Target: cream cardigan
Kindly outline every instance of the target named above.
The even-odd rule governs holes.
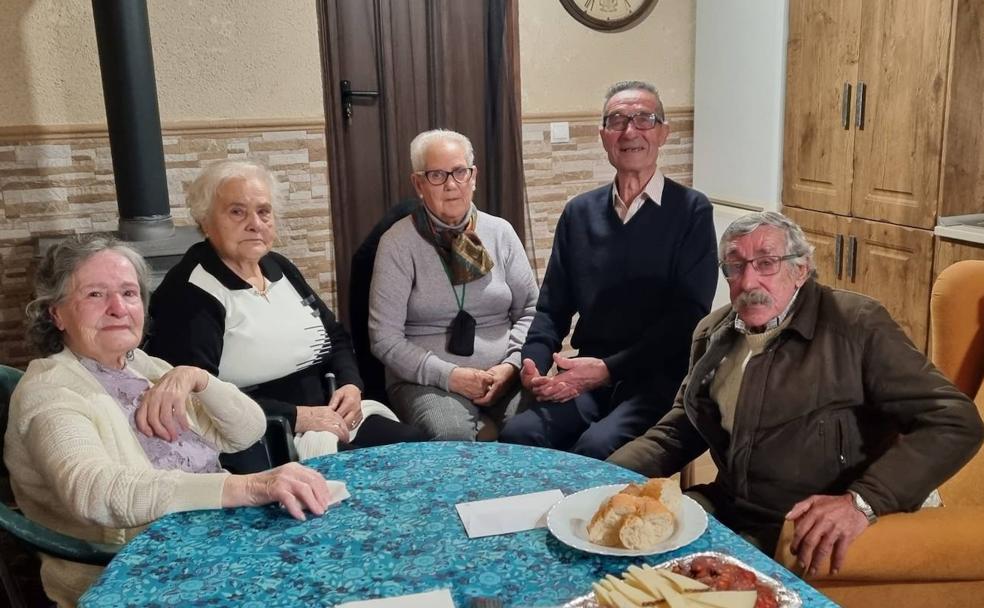
[[[16,501],[27,517],[52,529],[82,539],[113,544],[125,543],[151,522],[167,513],[221,507],[222,488],[228,473],[195,474],[179,471],[153,469],[120,407],[67,348],[60,353],[32,362],[12,394],[4,453]],[[239,451],[255,443],[265,433],[265,416],[258,405],[233,385],[210,376],[206,389],[188,401],[189,427],[223,452]],[[47,594],[61,606],[74,606],[81,595],[95,580],[103,569],[42,555],[41,578]],[[169,364],[137,350],[129,368],[154,382],[172,368]]]

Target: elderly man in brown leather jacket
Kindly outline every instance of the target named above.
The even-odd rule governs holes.
[[[729,285],[732,305],[712,312],[695,329],[689,370],[670,412],[644,435],[618,450],[607,460],[650,476],[669,476],[708,449],[719,471],[715,482],[688,491],[725,524],[771,553],[785,519],[796,524],[792,549],[809,572],[829,554],[833,572],[841,566],[849,544],[882,514],[917,510],[936,487],[961,468],[978,451],[984,431],[976,406],[947,380],[912,344],[877,300],[817,283],[810,246],[799,227],[781,214],[766,211],[740,218],[725,231],[719,247],[720,265]]]

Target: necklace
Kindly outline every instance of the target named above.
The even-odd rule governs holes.
[[[260,296],[269,301],[267,295],[271,285],[266,279],[265,276],[261,276],[261,287],[254,286],[254,290],[256,294]]]

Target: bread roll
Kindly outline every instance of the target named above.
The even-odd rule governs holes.
[[[681,494],[678,482],[670,479],[651,479],[644,485],[630,484],[620,492],[602,502],[587,527],[590,541],[597,544],[639,550],[651,548],[668,539],[674,533],[677,516],[680,512]]]

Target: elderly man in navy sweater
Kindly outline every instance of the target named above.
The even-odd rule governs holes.
[[[509,420],[500,434],[500,441],[565,450],[602,459],[655,424],[669,409],[687,369],[691,335],[698,321],[709,312],[717,280],[716,247],[711,204],[703,194],[670,180],[657,169],[657,156],[669,133],[658,92],[650,83],[633,81],[614,84],[606,94],[600,138],[617,175],[613,183],[575,197],[566,206],[560,218],[535,317],[523,349],[522,384],[534,398],[526,410]],[[570,344],[580,352],[575,359],[557,354],[576,314],[580,315]],[[555,363],[559,372],[548,375]]]

